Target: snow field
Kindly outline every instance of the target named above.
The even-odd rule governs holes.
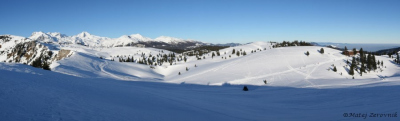
[[[207,85],[221,85],[228,84],[274,86],[309,88],[338,88],[352,86],[368,85],[374,83],[387,83],[384,81],[396,80],[399,70],[398,66],[390,62],[392,60],[387,57],[376,56],[377,60],[383,61],[387,68],[383,68],[383,71],[370,72],[361,76],[355,73],[354,78],[348,74],[345,60],[352,58],[342,55],[340,51],[324,47],[325,53],[321,54],[317,51],[322,47],[314,46],[305,46],[291,47],[271,48],[271,43],[265,42],[257,42],[249,44],[228,48],[220,50],[221,56],[216,56],[211,59],[211,53],[204,55],[207,59],[198,60],[194,57],[189,57],[187,62],[180,61],[172,65],[165,63],[161,66],[155,66],[155,69],[150,69],[150,66],[135,63],[123,62],[118,62],[117,55],[127,57],[141,58],[141,54],[144,52],[147,58],[150,53],[154,56],[160,53],[161,49],[147,48],[126,47],[110,48],[66,47],[63,48],[73,50],[78,53],[57,63],[53,70],[57,72],[83,77],[106,78],[111,78],[121,80],[128,80],[135,81],[139,80],[165,82],[178,84],[183,83]],[[238,57],[236,54],[232,54],[232,49],[246,51],[247,55]],[[335,65],[338,71],[333,73],[331,65]],[[311,53],[308,57],[304,53],[308,51]],[[163,50],[166,55],[171,52]],[[116,61],[109,61],[111,57]],[[267,80],[267,84],[264,84],[263,80]],[[105,59],[98,59],[103,56]],[[185,71],[187,67],[190,71]],[[252,50],[257,52],[251,53]],[[181,75],[177,75],[180,71]]]
[[[21,64],[0,63],[1,80],[0,85],[0,117],[4,120],[122,120],[219,120],[336,120],[367,120],[363,118],[343,117],[343,113],[395,113],[399,110],[400,92],[399,85],[363,87],[334,88],[328,89],[255,86],[248,86],[250,91],[246,92],[242,91],[243,86],[239,85],[207,86],[203,85],[175,84],[139,81],[120,81],[108,78],[84,78],[62,74],[35,68]],[[373,118],[367,117],[368,120],[399,120],[395,117],[389,117]]]
[[[222,55],[212,58],[206,53],[206,59],[198,60],[194,57],[190,57],[187,62],[179,62],[171,66],[167,63],[152,70],[148,65],[124,62],[110,61],[110,56],[123,55],[140,57],[141,52],[158,54],[160,49],[127,47],[115,48],[93,48],[81,46],[62,46],[61,48],[75,51],[71,57],[55,62],[51,66],[53,71],[48,71],[21,64],[6,63],[0,62],[0,114],[1,120],[148,120],[219,120],[239,120],[333,120],[398,120],[398,117],[369,117],[365,118],[349,117],[343,117],[343,113],[379,113],[392,114],[400,110],[400,70],[400,66],[392,63],[390,58],[386,56],[376,56],[377,60],[385,62],[383,71],[371,72],[362,76],[356,74],[353,80],[344,67],[346,59],[350,58],[342,55],[336,50],[324,48],[325,54],[317,53],[320,48],[316,46],[302,47],[287,47],[268,49],[271,43],[261,42],[257,42],[235,47],[236,50],[244,49],[248,55],[238,57],[234,54],[226,59],[221,59],[221,56],[228,56],[234,48],[227,48],[220,51]],[[339,72],[328,71],[333,63],[337,68]],[[242,91],[243,85],[248,85],[249,91]],[[249,52],[258,48],[263,49],[254,53]],[[306,50],[310,52],[310,56],[305,55]],[[268,80],[266,85],[261,81]],[[164,54],[170,52],[164,50]],[[188,67],[189,71],[184,70]]]

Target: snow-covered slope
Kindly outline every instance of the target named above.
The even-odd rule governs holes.
[[[343,56],[340,51],[328,48],[325,48],[325,54],[321,54],[317,51],[322,47],[315,46],[297,47],[269,48],[271,44],[262,42],[256,42],[249,44],[225,49],[221,50],[221,56],[217,56],[212,59],[211,55],[207,55],[205,59],[198,61],[192,58],[189,62],[169,68],[159,68],[159,72],[166,76],[165,80],[168,82],[180,83],[182,82],[200,84],[221,85],[226,83],[233,84],[265,85],[263,80],[267,80],[269,86],[281,86],[302,87],[325,88],[355,86],[373,84],[390,83],[394,81],[398,83],[400,71],[398,65],[391,63],[392,59],[384,56],[377,56],[377,60],[385,62],[385,68],[381,67],[383,71],[372,71],[362,76],[356,74],[354,79],[349,75],[347,71],[349,67],[343,67],[347,64],[344,61],[352,57]],[[231,54],[233,49],[238,50],[246,51],[248,55],[239,57],[235,54]],[[337,73],[332,71],[332,65],[336,65],[338,69]],[[303,54],[308,51],[310,52],[310,57]],[[256,51],[255,53],[250,53],[251,50]],[[177,75],[180,71],[183,75]],[[189,71],[184,70],[188,67]]]
[[[249,86],[249,92],[242,91],[243,86],[228,85],[222,86],[212,86],[147,82],[119,81],[107,78],[84,78],[47,71],[20,64],[0,63],[0,115],[1,119],[6,121],[17,120],[111,120],[125,121],[140,120],[152,121],[167,120],[215,121],[272,120],[363,120],[399,120],[394,115],[400,108],[400,85],[380,86],[374,84],[374,86],[361,88],[355,87],[330,89],[298,88],[263,86]],[[369,117],[370,113],[377,114],[385,114],[385,117]],[[358,114],[367,115],[367,117],[353,117]],[[352,117],[343,117],[352,115]]]
[[[163,75],[159,74],[155,72],[148,66],[140,64],[134,63],[123,63],[116,61],[110,61],[111,56],[135,56],[137,59],[141,53],[154,53],[159,52],[155,49],[149,48],[122,47],[114,48],[92,49],[87,47],[71,46],[63,48],[65,49],[74,51],[76,53],[69,58],[59,61],[51,65],[53,71],[75,76],[87,78],[109,78],[122,80],[141,81],[159,81],[163,80]],[[106,59],[100,59],[100,57],[104,58]]]
[[[174,62],[172,65],[165,63],[161,65],[153,66],[138,64],[137,61],[149,55],[156,56],[171,53],[165,50],[150,48],[120,47],[118,48],[100,48],[94,49],[87,47],[76,46],[64,47],[64,49],[71,50],[77,53],[70,58],[59,61],[58,64],[52,65],[54,71],[82,77],[107,78],[111,78],[123,80],[143,81],[156,81],[172,83],[186,83],[208,85],[213,85],[238,84],[272,86],[325,88],[338,88],[376,84],[377,85],[390,85],[398,83],[400,72],[398,66],[390,62],[394,61],[386,56],[377,56],[377,60],[384,62],[385,67],[381,66],[382,71],[372,71],[367,73],[362,76],[358,74],[354,75],[355,80],[347,73],[349,68],[346,64],[346,60],[352,58],[340,54],[340,51],[324,47],[325,53],[321,54],[317,51],[322,47],[314,46],[308,46],[272,48],[271,43],[263,42],[255,42],[253,43],[224,49],[220,50],[221,56],[211,57],[211,53],[204,55],[203,59],[199,60],[194,56],[188,57],[187,62],[181,61]],[[125,58],[134,58],[137,63],[119,62],[117,56]],[[247,52],[246,56],[240,55],[232,54],[233,49],[242,53]],[[337,67],[337,72],[332,71],[333,65]],[[308,51],[310,52],[310,57],[303,54]],[[267,80],[267,85],[262,81]],[[101,57],[106,59],[99,59]],[[117,61],[110,61],[112,59]]]
[[[272,48],[269,42],[255,42],[249,44],[223,49],[219,51],[221,55],[213,57],[211,53],[201,56],[201,60],[193,56],[184,61],[175,61],[171,66],[169,62],[161,65],[146,65],[133,62],[118,62],[117,58],[133,58],[139,60],[150,55],[155,56],[165,54],[172,54],[169,51],[151,48],[123,47],[111,48],[96,48],[72,44],[59,46],[59,50],[68,50],[73,53],[71,57],[56,61],[51,64],[52,71],[48,71],[21,64],[0,62],[0,116],[2,120],[202,120],[241,120],[365,120],[364,117],[344,117],[356,114],[366,114],[368,120],[398,120],[398,117],[393,117],[400,107],[400,66],[393,63],[392,59],[387,56],[379,56],[375,58],[385,64],[381,67],[382,71],[372,71],[361,76],[356,74],[354,79],[347,73],[346,60],[351,58],[341,55],[340,51],[324,47],[325,53],[321,54],[317,51],[322,47],[314,46],[308,46]],[[369,117],[371,113],[386,114],[385,117]],[[242,91],[243,85],[248,85],[249,92]],[[333,63],[337,68],[337,73],[331,70]],[[90,38],[88,34],[80,36]],[[309,50],[310,56],[304,55]],[[267,85],[262,81],[267,80]],[[232,54],[234,48],[236,52]],[[242,55],[245,51],[247,55]],[[235,55],[239,52],[239,56]]]
[[[0,51],[4,51],[9,50],[15,47],[15,45],[19,44],[20,43],[27,42],[31,41],[31,40],[24,37],[11,35],[6,35],[1,37],[5,37],[1,39],[0,38],[0,42],[1,48],[0,46]]]

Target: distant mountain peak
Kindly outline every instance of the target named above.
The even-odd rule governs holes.
[[[45,34],[45,33],[41,31],[36,31],[38,32],[34,32],[31,34],[31,38],[33,36],[39,36]]]
[[[91,34],[85,31],[84,31],[79,34],[77,35],[81,37],[85,37],[92,36]]]
[[[139,34],[131,34],[130,37],[143,38],[143,36]]]
[[[108,46],[106,47],[115,46],[120,46],[129,45],[133,43],[146,42],[161,42],[169,44],[173,44],[186,43],[188,42],[203,43],[198,41],[188,39],[184,39],[167,36],[160,36],[154,39],[148,37],[142,36],[140,33],[128,35],[123,35],[117,38],[100,37],[100,36],[93,35],[86,31],[84,31],[76,35],[70,36],[68,36],[59,32],[47,32],[47,33],[40,31],[36,31],[38,32],[33,32],[29,38],[31,40],[41,41],[43,42],[70,43],[79,44],[91,46]]]
[[[168,43],[183,42],[185,40],[178,38],[177,38],[166,36],[161,36],[156,38],[153,40],[158,41]]]

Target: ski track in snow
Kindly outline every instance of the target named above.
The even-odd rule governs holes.
[[[129,80],[126,78],[122,77],[118,75],[116,75],[112,73],[105,71],[104,67],[108,65],[108,62],[107,61],[103,61],[103,62],[99,64],[99,67],[101,72],[113,77],[117,79],[124,80]]]

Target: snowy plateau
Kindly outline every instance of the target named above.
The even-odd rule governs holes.
[[[383,63],[374,70],[361,74],[357,71],[352,75],[348,74],[349,66],[346,61],[353,58],[341,54],[339,50],[318,46],[297,46],[273,48],[274,43],[268,42],[254,42],[219,50],[219,55],[212,56],[216,51],[208,52],[199,57],[174,53],[175,58],[165,57],[172,62],[164,62],[160,60],[166,55],[173,55],[171,51],[149,47],[124,46],[134,43],[154,41],[169,44],[173,44],[196,41],[163,36],[153,39],[136,34],[122,36],[118,38],[99,37],[85,32],[72,36],[68,36],[58,33],[52,33],[34,32],[31,37],[10,36],[0,39],[0,120],[5,121],[50,120],[67,121],[79,120],[90,121],[148,121],[172,120],[189,121],[237,121],[294,120],[315,121],[328,120],[400,120],[397,113],[400,112],[400,65],[395,62],[396,54],[391,57],[387,55],[375,56],[376,60]],[[30,66],[38,61],[49,64],[50,71]],[[146,60],[152,61],[152,65],[140,64]],[[248,86],[248,91],[242,91],[244,86]],[[325,49],[323,55],[319,52],[321,48]],[[118,62],[122,59],[131,61],[127,62]],[[337,71],[332,71],[335,66]]]

